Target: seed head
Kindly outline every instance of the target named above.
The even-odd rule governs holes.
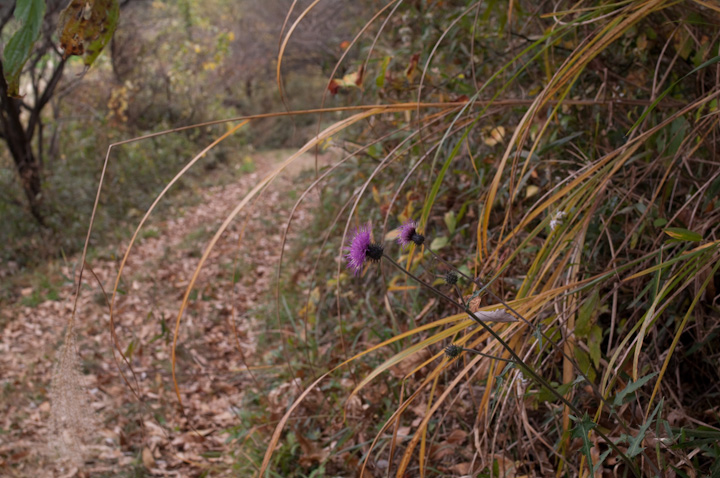
[[[566,213],[563,211],[557,211],[553,216],[549,224],[552,232],[553,231],[559,226],[562,225],[563,221],[564,216],[565,217]]]
[[[450,359],[454,359],[460,355],[462,351],[462,347],[459,346],[454,344],[450,344],[452,345],[447,346],[444,351],[445,355]]]
[[[449,285],[453,285],[457,284],[459,277],[457,273],[453,271],[448,271],[445,275],[445,282]]]

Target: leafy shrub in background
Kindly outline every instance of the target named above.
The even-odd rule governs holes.
[[[38,145],[40,201],[35,207],[42,223],[32,220],[10,155],[0,155],[0,218],[5,226],[0,231],[0,239],[5,245],[0,256],[21,266],[30,266],[79,249],[94,196],[104,154],[108,144],[177,127],[214,120],[223,117],[280,109],[277,91],[273,88],[271,58],[277,47],[275,32],[281,28],[286,6],[278,4],[261,10],[255,2],[214,2],[122,2],[117,31],[107,53],[96,58],[90,71],[79,58],[57,63],[53,49],[59,40],[55,33],[60,12],[67,2],[48,2],[42,36],[30,53],[41,61],[29,61],[22,77],[24,88],[36,81],[41,88],[54,65],[58,72],[58,87],[50,91],[39,117],[43,126],[32,143]],[[146,209],[156,194],[195,152],[208,145],[219,129],[207,127],[187,130],[171,137],[160,136],[147,143],[118,148],[110,163],[109,175],[96,232],[112,235],[126,223],[126,218]],[[330,2],[308,28],[297,30],[303,44],[313,49],[292,48],[286,64],[292,69],[287,91],[299,99],[291,107],[305,109],[317,104],[324,89],[322,65],[333,62],[341,50],[338,32],[349,24],[356,7],[341,8],[340,2]],[[299,145],[314,133],[314,124],[310,118],[298,118],[294,121],[254,122],[251,130],[243,129],[219,149],[214,149],[203,164],[210,169],[243,158],[249,147],[260,149]],[[3,42],[14,32],[11,5],[0,8],[0,17],[11,22],[0,25]],[[207,171],[189,175],[190,183],[201,182]],[[314,47],[325,41],[334,43],[320,51]],[[335,18],[334,24],[321,21],[329,17]],[[41,0],[19,2],[45,4]]]

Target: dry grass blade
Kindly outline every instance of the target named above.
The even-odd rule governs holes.
[[[303,154],[324,140],[351,125],[366,118],[377,114],[404,110],[400,108],[385,108],[366,111],[352,116],[329,127],[292,155],[256,185],[231,212],[219,227],[207,245],[188,284],[177,314],[174,330],[171,358],[173,381],[177,398],[182,407],[182,400],[176,375],[176,352],[182,316],[188,304],[189,298],[201,271],[216,243],[230,224],[252,199],[266,187],[288,166]]]

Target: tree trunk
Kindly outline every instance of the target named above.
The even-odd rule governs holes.
[[[20,156],[12,155],[21,181],[21,185],[27,199],[31,214],[41,225],[45,226],[44,217],[41,209],[42,203],[41,169],[38,160],[33,154],[28,143],[21,151]]]
[[[9,149],[20,178],[21,185],[26,196],[31,213],[40,225],[45,225],[44,216],[42,212],[42,198],[41,191],[42,187],[40,163],[32,151],[32,132],[28,134],[22,124],[20,117],[20,100],[7,96],[8,89],[1,63],[0,64],[0,111],[1,133]]]

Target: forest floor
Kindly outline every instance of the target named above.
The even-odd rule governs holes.
[[[231,455],[232,437],[227,430],[239,425],[245,387],[252,379],[247,367],[256,365],[257,334],[265,328],[263,316],[254,316],[268,298],[280,249],[281,231],[298,188],[296,178],[302,169],[312,167],[314,157],[309,155],[294,163],[244,216],[236,219],[221,238],[202,271],[181,324],[177,350],[177,374],[182,404],[180,408],[171,373],[171,352],[175,323],[182,297],[208,240],[245,194],[286,156],[271,152],[254,157],[255,170],[221,186],[192,191],[194,206],[176,208],[147,227],[129,257],[115,306],[114,321],[120,348],[133,363],[128,386],[122,377],[112,353],[109,311],[103,290],[110,295],[127,242],[110,247],[98,247],[89,259],[77,312],[77,342],[89,400],[98,425],[83,466],[75,466],[59,460],[53,448],[57,439],[50,426],[50,385],[53,368],[73,306],[74,284],[79,255],[57,265],[54,274],[61,279],[51,299],[37,299],[36,286],[17,287],[15,300],[0,309],[0,378],[2,382],[0,413],[0,475],[9,477],[230,476],[237,459]],[[300,224],[310,208],[303,205],[295,216]],[[262,365],[254,373],[264,373]],[[243,231],[244,218],[250,219]]]

